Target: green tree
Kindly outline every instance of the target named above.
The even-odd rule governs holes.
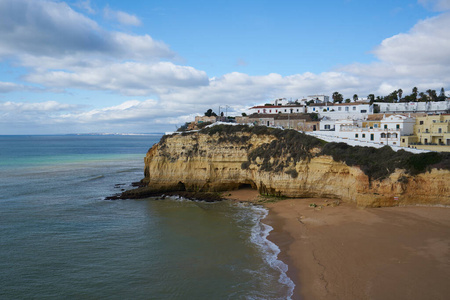
[[[371,105],[375,100],[375,95],[374,94],[370,94],[366,97],[369,99]]]
[[[428,97],[427,96],[424,92],[420,92],[419,95],[419,100],[420,102],[424,102],[428,101]]]
[[[353,96],[353,100],[355,103],[358,99],[358,96],[359,95],[355,94]]]
[[[242,114],[243,117],[246,117],[247,115],[244,111]]]
[[[332,95],[333,102],[336,103],[342,103],[343,99],[342,93],[341,95],[339,92],[334,92]]]
[[[412,99],[415,99],[412,101],[417,101],[418,92],[418,88],[416,87],[415,86],[412,90],[412,94],[411,95]]]
[[[436,101],[437,99],[437,95],[435,90],[428,89],[427,91],[426,91],[429,96],[429,99],[432,101]]]
[[[208,117],[214,116],[218,116],[217,115],[216,113],[211,110],[213,109],[209,109],[203,114]]]
[[[402,89],[398,89],[397,91],[399,99],[400,101],[402,99],[403,91]]]
[[[351,101],[348,97],[345,101],[345,103],[350,103]]]
[[[446,97],[445,95],[445,91],[443,87],[442,87],[440,91],[439,98],[438,96],[438,101],[445,101]]]

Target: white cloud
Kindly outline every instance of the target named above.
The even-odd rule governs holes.
[[[436,11],[445,11],[450,10],[450,0],[418,0],[419,3],[426,7]]]
[[[74,4],[74,6],[78,7],[84,10],[90,14],[94,14],[96,13],[95,11],[91,6],[90,0],[86,0],[82,1],[79,1]]]
[[[28,88],[22,85],[10,82],[0,82],[0,93],[6,93],[26,89]]]
[[[421,89],[450,89],[450,13],[446,13],[418,22],[410,31],[385,39],[372,51],[379,60],[369,64],[352,64],[327,72],[316,74],[308,72],[286,76],[274,73],[260,76],[251,76],[245,73],[233,72],[209,79],[206,73],[191,66],[182,66],[161,60],[174,57],[174,53],[162,42],[153,40],[150,35],[136,35],[120,32],[106,31],[91,19],[74,11],[65,2],[20,0],[10,1],[0,1],[0,55],[13,57],[18,65],[26,68],[27,73],[21,78],[30,83],[42,85],[46,91],[50,89],[66,90],[70,88],[118,93],[124,95],[156,97],[145,101],[130,100],[118,105],[92,109],[51,101],[35,103],[9,101],[0,103],[0,123],[5,125],[21,123],[28,128],[40,128],[39,124],[45,124],[46,128],[63,128],[77,132],[85,131],[132,132],[155,131],[154,127],[163,128],[164,124],[178,124],[192,120],[195,114],[203,114],[209,107],[218,113],[219,106],[229,105],[228,114],[240,113],[250,106],[267,102],[279,97],[296,99],[315,93],[331,95],[335,90],[347,97],[357,94],[364,97],[368,94],[387,95],[395,89],[402,88],[407,94],[414,85]],[[0,93],[13,92],[36,89],[31,86],[9,82],[0,82]],[[446,2],[432,2],[442,8]],[[112,11],[118,19],[118,12]]]
[[[0,110],[4,112],[10,112],[19,113],[30,112],[34,113],[37,112],[41,113],[42,112],[57,112],[78,109],[79,107],[78,105],[74,105],[59,103],[55,101],[49,101],[36,103],[18,102],[14,102],[9,101],[5,102],[0,102]]]
[[[62,57],[79,54],[100,56],[115,59],[150,59],[173,58],[174,54],[165,43],[153,40],[148,34],[141,36],[109,31],[102,28],[93,20],[71,9],[66,3],[43,0],[38,1],[30,0],[0,1],[0,56],[10,56],[19,57],[24,54],[36,56]]]
[[[418,22],[408,33],[399,34],[385,40],[374,50],[374,54],[383,62],[401,65],[438,65],[436,64],[450,65],[450,13],[445,13],[435,17]]]
[[[154,64],[131,62],[120,63],[104,64],[95,66],[91,65],[71,68],[70,71],[47,71],[37,72],[30,74],[25,77],[28,81],[34,82],[48,87],[59,88],[75,88],[93,90],[107,90],[116,92],[127,95],[146,95],[154,93],[162,94],[174,89],[182,87],[196,87],[208,84],[208,79],[205,72],[197,70],[191,67],[175,65],[169,62],[161,62]]]
[[[104,14],[105,18],[109,19],[114,20],[124,25],[140,26],[142,23],[140,19],[134,15],[131,15],[125,12],[113,10],[108,6],[104,8]]]

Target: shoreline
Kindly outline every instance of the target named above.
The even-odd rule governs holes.
[[[278,258],[289,266],[287,274],[295,284],[293,299],[446,299],[450,292],[450,287],[447,282],[450,277],[450,207],[413,206],[374,208],[361,209],[350,203],[341,203],[337,207],[331,199],[285,199],[275,202],[263,203],[255,190],[245,189],[223,193],[231,200],[252,202],[264,205],[270,212],[263,222],[274,228],[267,238],[277,245],[281,251]],[[314,202],[318,207],[309,207]]]

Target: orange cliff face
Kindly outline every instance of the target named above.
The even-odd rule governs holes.
[[[277,148],[277,137],[269,134],[255,134],[244,132],[206,134],[198,133],[181,134],[166,136],[149,150],[145,158],[145,183],[153,192],[178,191],[184,190],[192,192],[212,192],[236,189],[245,186],[251,186],[263,194],[291,197],[321,197],[339,199],[346,202],[354,202],[361,207],[372,207],[421,204],[428,205],[450,205],[450,171],[436,169],[413,176],[407,174],[405,170],[398,169],[382,180],[372,180],[357,166],[349,166],[342,162],[337,162],[329,155],[320,155],[320,147],[311,148],[307,157],[295,160],[281,150],[271,157],[268,163],[261,157],[252,160],[248,157],[254,150],[269,145]],[[276,162],[278,168],[262,167]]]

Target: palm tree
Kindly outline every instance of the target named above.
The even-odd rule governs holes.
[[[332,95],[333,102],[343,103],[342,102],[343,98],[342,94],[338,93],[339,92],[334,92]]]
[[[424,92],[420,92],[419,94],[420,98],[419,98],[421,102],[426,102],[428,97],[427,96]]]
[[[426,91],[429,96],[429,98],[433,101],[435,101],[437,99],[437,95],[435,90],[428,89],[427,91]]]

